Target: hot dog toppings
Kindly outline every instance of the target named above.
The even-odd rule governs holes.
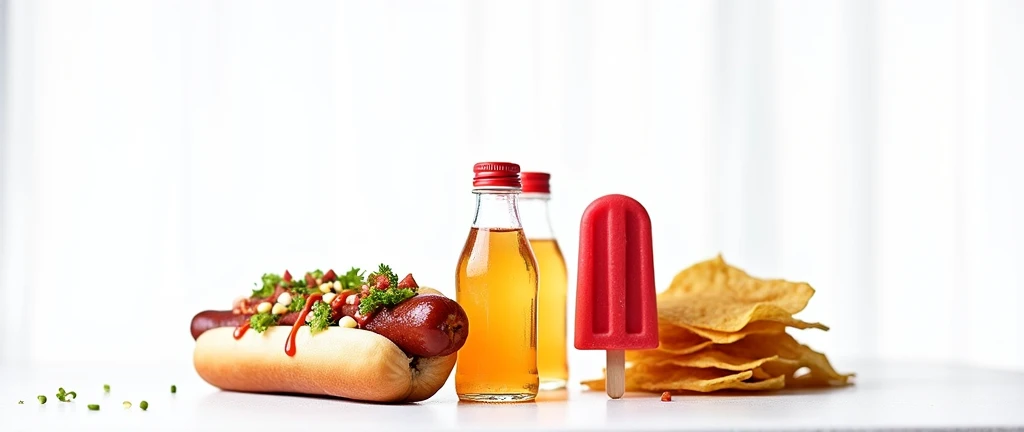
[[[338,323],[342,317],[338,309],[344,305],[357,305],[358,315],[345,321],[347,328],[354,322],[360,325],[382,307],[393,307],[417,294],[418,286],[411,274],[400,280],[388,265],[380,264],[377,270],[364,277],[366,272],[354,267],[340,276],[330,269],[325,273],[318,269],[304,274],[302,278],[295,278],[286,270],[283,275],[268,273],[261,276],[262,285],[254,289],[250,297],[236,302],[232,312],[239,314],[251,314],[246,327],[260,333],[277,324],[285,314],[302,313],[306,324],[314,334]],[[236,338],[241,337],[245,330],[240,328],[236,333]],[[304,314],[311,297],[314,302]]]
[[[310,331],[314,334],[324,330],[332,324],[332,311],[328,301],[320,301],[313,305],[309,321]]]
[[[275,315],[268,313],[258,313],[250,317],[249,328],[257,332],[261,333],[270,327],[276,325],[280,315]]]
[[[345,274],[337,278],[342,288],[337,291],[348,289],[358,289],[364,282],[363,275],[366,273],[357,268],[352,268]]]
[[[262,285],[252,291],[252,298],[257,299],[267,299],[279,296],[283,293],[300,294],[307,294],[310,292],[306,284],[305,280],[293,280],[290,274],[286,271],[284,277],[280,275],[269,273],[264,274],[261,278]]]
[[[399,281],[397,276],[388,265],[381,264],[377,272],[372,273],[368,279],[374,283],[359,303],[359,314],[367,317],[381,307],[392,307],[411,297],[415,296],[417,292],[418,286],[406,287],[399,287]],[[411,274],[405,278],[412,281]]]

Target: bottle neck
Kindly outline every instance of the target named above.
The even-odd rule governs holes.
[[[495,190],[477,189],[472,192],[476,195],[476,209],[473,226],[478,228],[522,229],[518,205],[519,189],[503,189]]]
[[[530,193],[523,193],[519,200],[519,205],[521,220],[526,235],[530,240],[539,239],[554,239],[554,235],[550,220],[549,204],[550,194]]]

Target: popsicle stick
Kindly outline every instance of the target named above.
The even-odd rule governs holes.
[[[624,350],[607,350],[606,355],[606,389],[607,393],[611,398],[616,399],[621,398],[625,391],[624,373],[625,355]]]

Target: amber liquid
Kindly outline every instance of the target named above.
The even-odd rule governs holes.
[[[458,263],[456,279],[456,295],[469,320],[469,336],[464,346],[459,350],[455,378],[456,392],[462,400],[493,402],[508,402],[533,400],[538,392],[539,382],[537,367],[536,307],[537,301],[538,275],[536,261],[522,229],[498,229],[472,228]]]
[[[540,378],[540,389],[545,390],[553,390],[564,388],[568,379],[566,314],[567,288],[568,283],[566,265],[558,244],[555,239],[533,239],[530,243],[537,261],[540,278],[539,282],[538,343],[538,370]]]

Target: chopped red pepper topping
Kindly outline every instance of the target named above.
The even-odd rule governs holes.
[[[410,273],[398,283],[398,288],[418,288],[418,285],[413,277],[411,273]]]

